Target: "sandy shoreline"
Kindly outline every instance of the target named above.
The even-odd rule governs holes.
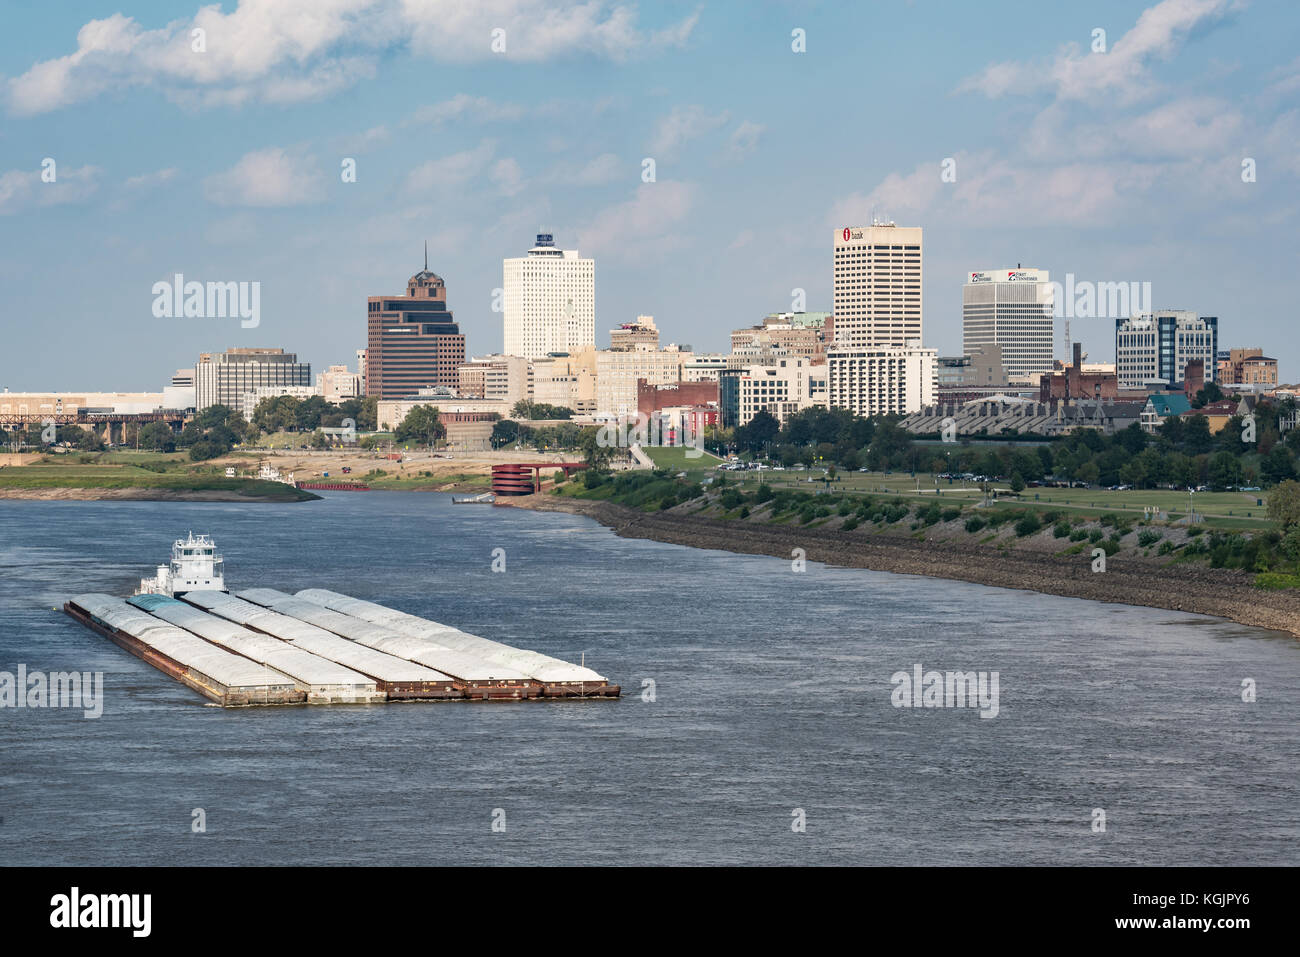
[[[498,501],[499,505],[543,511],[558,511],[589,516],[624,537],[644,538],[667,543],[790,559],[793,548],[803,548],[808,560],[841,566],[934,577],[1078,598],[1195,613],[1225,618],[1242,624],[1285,632],[1300,638],[1300,598],[1293,590],[1269,591],[1255,588],[1249,572],[1186,564],[1169,566],[1137,558],[1111,557],[1104,573],[1094,573],[1087,555],[1062,556],[1033,551],[1001,551],[993,547],[953,542],[934,543],[903,537],[719,520],[698,516],[644,512],[611,503],[540,495]]]

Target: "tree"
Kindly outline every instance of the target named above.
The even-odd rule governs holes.
[[[1287,480],[1278,484],[1268,495],[1267,508],[1269,518],[1278,524],[1282,531],[1285,532],[1300,525],[1300,482],[1293,480]]]
[[[438,408],[430,405],[416,405],[409,410],[395,431],[395,439],[399,442],[412,442],[425,445],[432,448],[435,442],[445,437],[446,428],[440,421]]]
[[[1011,475],[1010,482],[1010,487],[1012,491],[1018,493],[1024,490],[1026,486],[1025,481],[1018,470]]]
[[[764,407],[758,411],[746,425],[737,429],[736,441],[741,448],[755,454],[763,450],[764,446],[775,439],[780,431],[780,422]]]
[[[1211,381],[1205,383],[1201,389],[1196,393],[1190,404],[1192,408],[1201,408],[1208,404],[1219,401],[1224,398],[1224,394],[1221,388],[1215,383]]]
[[[1221,451],[1211,457],[1209,465],[1209,479],[1211,486],[1221,489],[1240,483],[1241,469],[1239,460],[1231,452]]]
[[[578,438],[578,446],[582,452],[590,474],[599,475],[609,471],[609,464],[613,456],[614,449],[600,440],[600,430],[594,427],[590,427],[582,430]]]
[[[154,451],[171,452],[175,449],[175,434],[168,424],[160,421],[147,423],[139,432],[139,443],[141,448]]]

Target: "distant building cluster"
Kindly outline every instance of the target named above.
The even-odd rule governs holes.
[[[649,418],[671,442],[707,426],[742,427],[764,412],[781,422],[812,406],[845,409],[862,416],[895,415],[913,432],[933,431],[936,421],[952,417],[964,434],[982,429],[1055,433],[1085,426],[1113,430],[1134,421],[1152,430],[1212,384],[1246,398],[1224,400],[1234,408],[1258,395],[1295,393],[1279,387],[1278,363],[1259,347],[1220,349],[1219,318],[1187,310],[1152,310],[1114,318],[1115,362],[1090,363],[1064,321],[1069,357],[1055,357],[1057,315],[1073,316],[1074,276],[1062,288],[1045,269],[1021,266],[971,270],[961,284],[962,349],[950,356],[924,346],[923,229],[874,220],[870,225],[836,228],[831,249],[832,311],[777,311],[731,331],[727,353],[697,352],[687,343],[663,342],[654,315],[638,315],[609,329],[609,348],[596,348],[595,260],[556,246],[552,233],[539,233],[525,255],[505,258],[495,308],[502,313],[504,351],[474,357],[449,305],[446,282],[424,262],[400,294],[367,297],[365,347],[356,351],[355,369],[336,363],[313,377],[310,365],[282,348],[235,348],[200,355],[194,367],[176,371],[160,393],[0,393],[0,421],[48,415],[178,415],[224,404],[249,418],[268,397],[318,397],[335,404],[364,397],[376,399],[380,429],[393,429],[417,405],[435,405],[451,430],[484,444],[495,420],[513,416],[521,403],[565,409],[580,425]]]

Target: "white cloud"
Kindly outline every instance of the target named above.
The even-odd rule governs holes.
[[[726,111],[715,114],[698,105],[674,107],[670,113],[659,121],[650,141],[650,153],[657,158],[669,158],[674,156],[685,143],[722,127],[729,121]]]
[[[625,259],[649,258],[685,244],[685,237],[679,228],[687,218],[694,203],[695,188],[691,184],[671,181],[641,184],[632,198],[602,210],[579,233],[579,248],[586,254],[602,254]]]
[[[55,165],[55,182],[44,182],[41,177],[41,170],[11,170],[0,174],[0,215],[8,215],[31,208],[82,202],[97,191],[99,175],[103,172],[98,167],[87,165],[76,168],[63,168]]]
[[[323,178],[310,158],[290,153],[282,148],[273,147],[245,154],[230,170],[208,177],[204,182],[204,192],[208,199],[217,205],[263,207],[291,206],[314,202],[321,198],[324,184]]]
[[[504,158],[493,165],[490,178],[504,196],[514,196],[523,189],[523,175],[518,163],[512,158]]]
[[[603,0],[480,0],[472,5],[459,0],[242,0],[227,14],[218,3],[200,7],[193,16],[151,30],[121,13],[88,22],[78,31],[74,52],[41,62],[6,83],[9,110],[24,115],[43,113],[129,86],[156,86],[179,103],[190,107],[235,106],[252,101],[287,103],[322,98],[374,74],[385,52],[405,47],[420,55],[444,61],[479,60],[494,56],[533,62],[587,54],[620,61],[638,52],[685,44],[697,20],[694,15],[651,35],[637,28],[635,6]],[[495,27],[507,30],[507,52],[494,55],[490,37]],[[204,30],[203,51],[195,51],[194,29]]]
[[[418,193],[442,190],[447,187],[461,185],[481,174],[488,166],[495,152],[495,144],[491,141],[483,141],[476,149],[459,152],[436,160],[428,161],[414,168],[408,175],[405,182],[405,190]]]
[[[421,124],[438,125],[451,120],[463,118],[482,123],[504,121],[508,122],[520,119],[524,114],[523,108],[517,105],[497,103],[488,98],[461,93],[441,102],[417,108],[404,125]]]
[[[168,167],[149,173],[130,177],[122,184],[128,189],[150,188],[164,184],[174,179],[178,171],[175,167]]]
[[[1142,13],[1133,27],[1110,46],[1108,52],[1095,52],[1076,43],[1064,45],[1052,58],[1039,62],[1005,62],[990,65],[978,75],[965,79],[958,87],[958,92],[979,92],[990,98],[1048,90],[1061,100],[1085,100],[1100,95],[1116,97],[1127,102],[1149,94],[1153,89],[1147,67],[1152,60],[1168,60],[1179,50],[1192,32],[1220,22],[1241,4],[1236,0],[1163,0]]]
[[[739,162],[756,150],[766,126],[745,120],[738,125],[729,138],[725,158],[731,161]]]

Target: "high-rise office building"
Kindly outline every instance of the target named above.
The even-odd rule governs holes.
[[[1006,375],[1010,381],[1038,383],[1039,377],[1053,369],[1053,326],[1054,294],[1047,270],[1014,268],[969,272],[962,290],[963,354],[970,355],[986,347],[999,346]]]
[[[447,306],[445,285],[443,279],[427,269],[427,249],[425,267],[409,279],[405,296],[368,297],[368,333],[365,374],[366,395],[389,399],[413,395],[421,388],[439,386],[458,387],[459,369],[466,359],[466,341]]]
[[[836,347],[904,346],[922,340],[922,229],[918,227],[899,227],[892,223],[876,223],[865,227],[845,227],[836,230],[834,241],[834,339]]]
[[[1217,374],[1217,317],[1198,317],[1194,311],[1166,310],[1146,315],[1116,320],[1116,371],[1119,389],[1141,389],[1151,383],[1176,384],[1182,381],[1188,363],[1194,360],[1203,361],[1206,381],[1215,381]]]
[[[299,363],[296,355],[277,348],[232,348],[223,353],[201,354],[195,369],[196,409],[201,410],[220,404],[237,411],[242,409],[244,395],[265,387],[312,387],[310,363]]]
[[[551,234],[538,234],[533,248],[523,257],[504,259],[503,267],[504,353],[537,360],[553,353],[576,353],[595,345],[594,290],[594,260],[581,258],[577,250],[557,250]]]

